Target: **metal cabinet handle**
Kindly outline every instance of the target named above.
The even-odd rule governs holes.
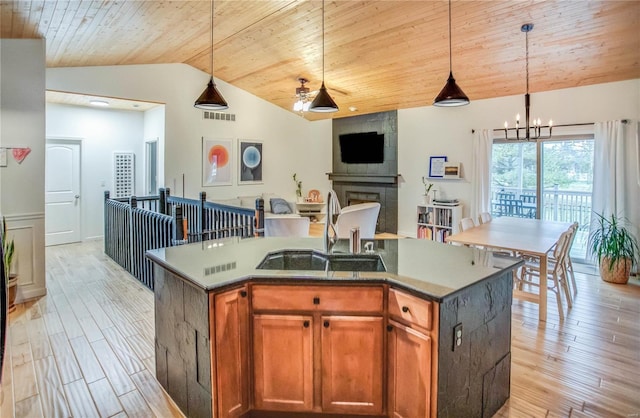
[[[324,324],[323,324],[325,328],[328,328],[330,324],[329,321],[324,321]]]
[[[318,297],[314,297],[313,300],[313,304],[315,305],[319,305],[320,303],[320,298]]]
[[[391,325],[387,325],[387,331],[391,332],[393,330],[393,326]]]
[[[402,307],[402,312],[406,313],[409,312],[409,307],[405,306]]]
[[[244,290],[240,291],[241,298],[242,297],[247,297],[247,291],[245,290]]]
[[[74,197],[75,199],[79,199],[80,197],[80,195],[75,195]]]
[[[305,320],[303,323],[304,328],[308,328],[310,324],[308,320]]]

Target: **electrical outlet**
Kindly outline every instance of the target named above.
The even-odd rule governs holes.
[[[463,329],[463,328],[462,324],[458,324],[454,327],[453,338],[453,351],[454,351],[459,347],[462,345]]]

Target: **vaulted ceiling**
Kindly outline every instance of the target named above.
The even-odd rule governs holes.
[[[458,84],[472,100],[525,93],[525,36],[519,28],[525,23],[534,23],[535,27],[529,34],[530,93],[637,78],[640,74],[640,1],[597,1],[453,0],[452,5],[452,26],[453,72]],[[383,1],[327,0],[325,7],[325,81],[330,93],[341,109],[337,114],[307,114],[310,119],[334,117],[430,105],[446,81],[449,69],[448,2],[439,0]],[[65,0],[0,0],[0,37],[5,38],[46,38],[46,66],[57,67],[168,63],[185,63],[209,73],[211,69],[210,46],[210,1]],[[322,80],[322,1],[264,0],[259,1],[219,0],[215,2],[214,33],[214,76],[291,111],[298,77],[306,77],[311,90],[318,89]]]

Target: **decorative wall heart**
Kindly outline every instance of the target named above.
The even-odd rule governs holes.
[[[14,148],[12,151],[13,156],[15,160],[19,163],[21,163],[31,151],[31,148],[26,147],[28,148]]]

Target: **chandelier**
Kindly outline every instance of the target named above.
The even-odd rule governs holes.
[[[293,111],[302,113],[308,111],[311,103],[311,97],[309,88],[304,85],[309,81],[306,79],[301,77],[297,79],[301,83],[300,87],[297,87],[295,96],[297,100],[296,101],[293,106]]]
[[[536,119],[530,120],[530,106],[529,83],[529,63],[528,40],[528,33],[532,30],[534,25],[529,23],[521,26],[521,31],[525,33],[526,49],[526,83],[525,106],[525,127],[520,127],[520,113],[516,114],[515,128],[509,128],[508,122],[505,121],[504,128],[505,139],[510,140],[522,140],[527,141],[551,138],[552,133],[553,121],[549,120],[548,125],[542,126],[540,118]],[[513,132],[515,136],[509,137],[509,132]]]

